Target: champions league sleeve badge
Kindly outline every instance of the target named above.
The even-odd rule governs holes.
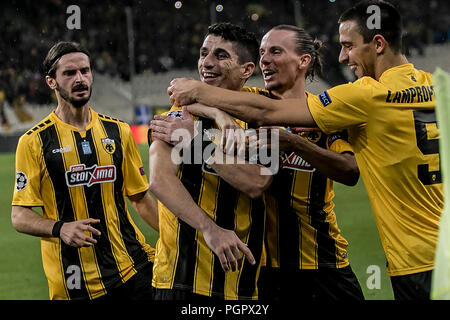
[[[19,191],[23,190],[26,186],[28,182],[28,180],[26,174],[20,171],[17,171],[16,174],[16,190]]]

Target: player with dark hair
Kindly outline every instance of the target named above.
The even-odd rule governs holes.
[[[258,42],[253,33],[249,32],[243,32],[243,29],[239,26],[229,23],[217,23],[209,26],[207,33],[205,36],[212,35],[219,36],[228,41],[232,41],[233,45],[233,49],[235,52],[239,52],[238,57],[238,63],[242,64],[246,62],[252,62],[256,65],[258,62],[258,54],[259,46]]]
[[[387,272],[391,279],[395,298],[400,300],[409,299],[429,299],[431,281],[440,217],[443,206],[442,180],[439,165],[439,131],[436,124],[434,91],[431,74],[415,69],[401,52],[398,39],[401,32],[400,14],[392,5],[384,1],[362,1],[345,12],[339,21],[339,31],[341,47],[339,61],[348,65],[358,78],[355,82],[337,86],[307,100],[305,94],[299,99],[274,100],[263,97],[223,90],[216,88],[208,89],[199,82],[187,79],[175,79],[167,90],[172,100],[181,105],[197,102],[216,107],[246,121],[253,121],[259,124],[280,124],[312,127],[317,126],[327,134],[348,128],[349,138],[367,191],[387,260]],[[377,29],[377,18],[381,28]],[[364,39],[366,33],[370,35]]]
[[[265,215],[265,207],[261,194],[271,180],[270,175],[264,176],[260,175],[261,166],[256,164],[228,164],[224,159],[223,164],[208,160],[225,156],[220,146],[214,146],[214,142],[203,140],[203,134],[215,129],[217,124],[223,130],[224,125],[201,118],[202,130],[195,136],[190,145],[192,153],[196,152],[195,145],[199,140],[201,147],[200,159],[212,143],[216,150],[209,159],[203,159],[198,163],[194,161],[176,164],[171,157],[173,147],[165,142],[164,129],[156,130],[163,127],[170,118],[177,117],[189,122],[190,115],[185,113],[178,107],[172,107],[168,118],[159,117],[157,121],[152,121],[153,137],[149,152],[150,172],[150,190],[159,198],[160,230],[160,238],[157,244],[153,281],[155,289],[155,299],[170,300],[186,300],[196,301],[206,299],[257,299],[257,283],[263,246]],[[220,87],[232,90],[242,90],[244,83],[253,73],[259,45],[255,35],[238,26],[228,23],[219,23],[209,27],[201,48],[198,63],[198,70],[201,80],[209,87]],[[241,126],[246,129],[247,125],[240,121]],[[248,257],[242,262],[242,254]]]
[[[151,283],[154,252],[130,217],[125,196],[129,199],[131,204],[147,223],[157,230],[158,222],[156,202],[148,192],[148,184],[140,156],[128,125],[123,122],[95,112],[88,104],[92,89],[93,76],[88,51],[77,43],[60,41],[51,48],[44,62],[45,79],[48,86],[55,92],[58,104],[55,110],[20,138],[16,154],[16,181],[11,211],[12,224],[17,231],[41,237],[43,267],[48,281],[50,299],[152,299]],[[42,207],[43,216],[34,211],[32,207]]]

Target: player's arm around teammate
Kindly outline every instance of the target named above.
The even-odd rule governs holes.
[[[256,126],[271,125],[301,125],[307,127],[317,127],[317,126],[308,108],[306,101],[306,95],[300,99],[285,99],[279,100],[273,99],[259,95],[256,96],[247,92],[239,92],[215,87],[211,88],[203,83],[194,79],[184,78],[177,78],[172,80],[167,90],[170,97],[171,102],[180,105],[187,105],[190,112],[189,105],[196,102],[208,106],[218,108],[244,121],[258,125]]]
[[[237,236],[233,231],[219,227],[194,201],[180,180],[177,176],[178,167],[174,162],[170,161],[172,148],[169,144],[161,140],[156,139],[151,145],[149,151],[150,173],[150,189],[157,197],[171,212],[194,228],[202,233],[208,246],[218,257],[224,271],[236,270],[238,266],[238,262],[242,257],[240,251],[242,251],[251,264],[255,263],[254,257],[248,248]],[[178,197],[172,197],[175,193]]]
[[[321,147],[298,134],[291,133],[286,130],[276,127],[266,127],[265,130],[276,130],[279,138],[276,142],[281,151],[289,151],[297,153],[305,160],[312,165],[323,174],[332,180],[350,186],[354,186],[358,182],[359,176],[359,170],[353,153],[347,152],[339,153]],[[256,141],[260,148],[263,147],[270,149],[272,146],[272,140],[263,138]],[[264,137],[271,137],[273,134],[265,134]],[[298,128],[297,132],[302,132],[302,128]],[[303,130],[309,130],[303,127]]]
[[[206,160],[211,167],[218,175],[237,189],[247,194],[250,198],[254,199],[262,196],[263,192],[269,187],[272,179],[272,174],[268,169],[261,165],[241,161],[238,163],[237,156],[227,154],[226,147],[227,142],[225,132],[229,129],[237,131],[243,131],[233,118],[221,110],[214,108],[205,108],[201,107],[197,109],[192,109],[198,116],[215,120],[222,132],[222,143],[218,145],[210,158]],[[153,136],[166,142],[172,145],[179,143],[179,140],[174,140],[174,131],[180,129],[184,129],[194,135],[194,122],[186,108],[183,108],[183,119],[176,118],[168,116],[156,115],[151,122],[150,126]],[[237,147],[238,149],[239,145],[233,145],[233,152]],[[212,161],[215,159],[219,159],[219,161]]]

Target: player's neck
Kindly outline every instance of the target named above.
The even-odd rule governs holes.
[[[271,93],[273,96],[279,99],[300,99],[305,97],[305,81],[297,81],[290,86],[286,85],[276,90],[272,90]]]
[[[393,54],[391,51],[390,53],[382,55],[379,59],[375,69],[375,79],[378,80],[385,71],[394,67],[409,63],[405,55],[401,54]]]
[[[79,107],[75,107],[68,102],[62,99],[58,99],[58,105],[55,111],[56,116],[62,121],[75,127],[80,131],[84,131],[89,124],[91,120],[91,115],[89,107],[87,103],[83,106]]]

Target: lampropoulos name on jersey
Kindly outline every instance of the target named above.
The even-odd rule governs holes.
[[[77,165],[72,165],[66,173],[66,182],[68,187],[73,187],[78,186],[85,185],[89,187],[94,184],[108,182],[114,182],[116,179],[116,168],[114,165],[100,166],[94,165],[88,168],[83,164],[79,164]]]
[[[434,90],[432,86],[415,86],[417,87],[406,88],[400,91],[390,92],[392,91],[388,90],[386,98],[386,103],[411,103],[415,102],[420,103],[424,102],[433,101]]]

